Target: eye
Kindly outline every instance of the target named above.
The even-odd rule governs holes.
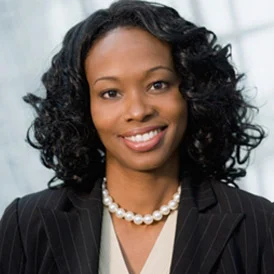
[[[157,81],[153,83],[151,87],[152,90],[161,90],[165,89],[169,87],[169,83],[165,81]]]
[[[106,90],[108,91],[104,91],[101,95],[102,98],[107,99],[114,99],[120,96],[118,92],[119,91],[113,90]]]

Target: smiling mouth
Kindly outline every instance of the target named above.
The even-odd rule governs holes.
[[[160,143],[162,139],[163,139],[166,132],[167,126],[163,126],[165,127],[151,128],[151,129],[147,131],[142,133],[138,133],[131,135],[127,134],[126,136],[121,136],[126,146],[132,150],[139,152],[144,152],[149,151],[157,147]]]
[[[137,134],[132,136],[126,137],[124,137],[125,139],[135,143],[139,143],[148,141],[152,139],[159,133],[163,130],[163,128],[159,128],[159,129],[152,130],[143,134]]]

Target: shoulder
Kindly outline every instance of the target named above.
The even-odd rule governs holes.
[[[274,225],[274,204],[265,198],[257,195],[252,194],[246,191],[220,183],[214,183],[212,184],[218,203],[217,210],[223,212],[231,213],[236,214],[242,213],[245,217],[245,221],[251,226],[255,224],[266,229]]]
[[[242,216],[242,218],[233,234],[234,235],[233,240],[230,244],[231,247],[236,245],[242,249],[241,253],[247,258],[247,257],[251,258],[249,267],[261,265],[263,270],[262,273],[273,273],[274,240],[274,204],[270,201],[263,197],[249,193],[249,192],[220,183],[213,183],[212,185],[218,202],[214,213],[229,214],[236,216]]]
[[[226,208],[230,211],[236,213],[246,213],[250,211],[254,213],[273,213],[274,209],[274,204],[265,198],[231,186],[221,183],[214,183],[212,184],[219,203],[222,208]]]
[[[30,267],[32,268],[36,265],[41,264],[40,259],[50,260],[48,245],[42,218],[40,212],[41,209],[52,210],[63,210],[68,206],[67,189],[62,189],[53,190],[47,189],[42,191],[27,195],[21,198],[16,198],[6,209],[0,221],[0,273],[25,273],[33,270],[25,270]],[[37,248],[39,245],[39,253]],[[28,260],[28,267],[26,263]],[[45,254],[42,257],[41,254]]]
[[[68,190],[65,188],[61,188],[59,189],[47,189],[18,198],[18,210],[21,211],[28,211],[38,207],[41,208],[54,209],[58,209],[62,210],[63,207],[65,207],[68,201],[67,194]]]
[[[39,216],[39,210],[44,208],[50,210],[62,210],[68,207],[67,188],[53,190],[51,189],[47,189],[18,198],[17,198],[9,204],[5,210],[0,223],[0,230],[3,232],[8,233],[8,231],[14,231],[20,227],[21,233],[25,229],[29,230],[32,225],[35,224],[40,223]]]
[[[54,190],[48,189],[27,195],[23,197],[15,199],[6,209],[0,221],[0,259],[7,258],[8,254],[17,254],[23,259],[25,255],[23,254],[35,254],[35,247],[39,243],[46,248],[46,244],[42,245],[45,240],[45,233],[43,229],[43,221],[40,212],[41,209],[52,210],[64,210],[68,207],[67,188]],[[19,269],[20,265],[14,273],[20,273]],[[12,241],[13,245],[9,245]],[[42,251],[46,253],[46,249]]]

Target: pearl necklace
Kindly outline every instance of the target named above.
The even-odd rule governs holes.
[[[114,202],[112,197],[110,196],[106,186],[106,178],[103,178],[102,186],[103,204],[107,207],[108,207],[109,212],[115,214],[118,218],[123,219],[124,219],[129,222],[133,222],[137,225],[141,225],[143,223],[147,225],[151,225],[154,221],[158,221],[162,220],[163,216],[166,216],[170,214],[173,210],[177,209],[179,203],[181,190],[181,188],[179,185],[177,192],[173,195],[173,199],[170,200],[167,205],[162,205],[159,210],[155,210],[152,214],[147,214],[143,216],[140,214],[134,214],[134,213],[130,211],[126,211],[126,210],[118,206],[118,204]]]

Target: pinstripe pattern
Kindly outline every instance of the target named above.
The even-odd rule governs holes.
[[[215,273],[220,274],[229,273],[263,273],[267,274],[274,273],[274,207],[270,202],[264,199],[216,182],[204,182],[200,185],[185,178],[182,187],[182,194],[179,208],[171,269],[171,273],[177,274]],[[98,269],[102,215],[102,207],[100,181],[98,181],[90,194],[79,194],[68,189],[48,190],[26,196],[20,199],[15,199],[6,210],[0,223],[0,274],[28,274],[37,273],[41,274],[70,273],[84,274],[89,273],[98,273]]]

